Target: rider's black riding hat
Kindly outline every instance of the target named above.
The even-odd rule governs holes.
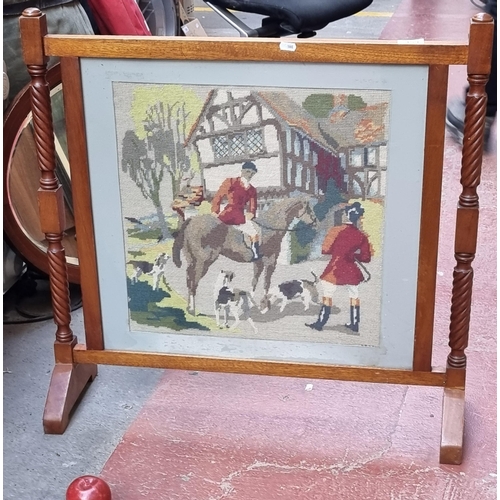
[[[255,164],[253,162],[247,161],[242,166],[242,170],[251,170],[255,172],[257,172],[257,168]]]

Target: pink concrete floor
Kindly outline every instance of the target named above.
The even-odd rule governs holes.
[[[179,499],[214,500],[331,499],[360,500],[491,500],[497,498],[496,489],[496,175],[497,159],[496,153],[484,156],[482,182],[479,190],[481,207],[478,252],[474,263],[475,275],[466,392],[466,420],[464,461],[461,466],[439,465],[442,390],[435,388],[366,384],[317,380],[174,371],[168,371],[104,467],[101,477],[110,484],[114,498],[121,500],[168,500]],[[453,236],[456,204],[459,192],[460,148],[447,138],[442,210],[442,229],[438,274],[434,361],[437,366],[444,366],[448,352],[447,341],[453,258]],[[463,68],[452,68],[450,76],[450,94],[459,95],[464,84]],[[403,3],[387,28],[398,31],[397,17],[410,19],[409,9],[420,4],[409,0]],[[449,6],[447,11],[437,10],[436,17],[453,12],[455,2],[448,0],[435,3]],[[457,26],[463,26],[463,17],[452,16]],[[406,38],[423,36],[413,28]],[[306,390],[306,384],[312,384],[312,390]]]
[[[157,388],[103,469],[102,476],[110,485],[116,498],[121,500],[220,499],[242,500],[301,499],[488,500],[496,498],[496,304],[495,296],[496,157],[485,157],[481,196],[482,204],[471,329],[466,396],[466,423],[464,463],[460,466],[439,465],[442,390],[435,388],[363,384],[331,381],[174,371],[167,371]],[[453,220],[457,192],[455,164],[460,155],[455,144],[448,143],[445,181],[442,254],[439,267],[435,360],[437,365],[444,365],[448,351],[446,345],[452,263],[452,239],[448,226]],[[312,390],[306,390],[306,384],[312,384]]]

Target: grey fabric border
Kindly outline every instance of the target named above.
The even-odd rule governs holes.
[[[428,70],[426,66],[372,65],[252,62],[116,60],[82,59],[81,63],[87,131],[87,136],[105,347],[112,349],[249,359],[303,362],[358,366],[411,369],[413,354],[423,162]],[[129,331],[123,234],[118,175],[118,164],[112,89],[112,81],[151,83],[182,83],[186,84],[297,87],[316,89],[330,88],[391,90],[391,106],[383,266],[381,335],[380,347],[367,347],[295,342],[256,340]]]

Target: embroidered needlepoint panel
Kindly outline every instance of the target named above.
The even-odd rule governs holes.
[[[193,85],[114,82],[113,93],[116,126],[130,330],[177,334],[369,346],[379,346],[381,320],[383,243],[391,90],[381,90],[232,87]]]

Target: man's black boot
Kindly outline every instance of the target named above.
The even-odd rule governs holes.
[[[318,318],[315,323],[307,324],[306,322],[306,326],[321,332],[324,326],[327,322],[329,318],[331,311],[331,306],[328,306],[323,304],[320,310]]]
[[[344,325],[348,328],[355,334],[358,334],[359,330],[360,314],[360,306],[358,305],[351,305],[350,308],[350,323]]]

